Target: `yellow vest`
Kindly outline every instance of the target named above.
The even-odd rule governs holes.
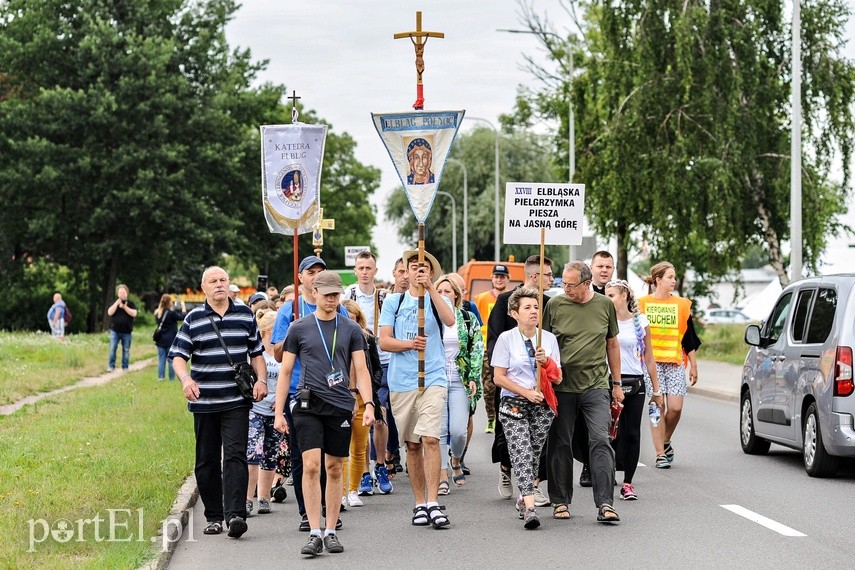
[[[687,324],[691,309],[691,301],[678,296],[672,296],[666,299],[658,299],[651,295],[647,295],[638,299],[639,310],[646,315],[650,323],[651,338],[653,357],[656,362],[667,363],[684,364],[684,355],[681,343],[687,329]]]

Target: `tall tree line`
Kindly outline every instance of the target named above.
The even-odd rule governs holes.
[[[0,4],[0,252],[0,280],[7,292],[28,284],[41,287],[61,279],[77,305],[86,311],[85,330],[98,330],[117,283],[126,282],[137,292],[196,287],[203,267],[215,263],[225,251],[260,267],[269,266],[291,251],[291,239],[269,234],[261,212],[258,125],[291,122],[280,102],[282,85],[254,84],[267,62],[254,62],[248,50],[229,48],[224,29],[239,6],[231,0],[161,0],[155,3],[126,0],[10,0]],[[359,216],[363,223],[341,236],[356,243],[369,240],[374,213],[367,199],[379,182],[378,172],[355,161],[351,137],[332,134],[324,172],[329,176],[323,192],[332,199],[324,204],[330,215]],[[20,303],[8,303],[0,312],[1,328],[29,328],[33,312],[41,317],[49,297],[34,298],[34,291],[19,291]],[[77,323],[85,320],[78,310]]]

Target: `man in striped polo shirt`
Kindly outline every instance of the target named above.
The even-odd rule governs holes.
[[[180,379],[190,412],[194,414],[194,429],[196,437],[196,456],[195,473],[207,523],[204,534],[220,534],[223,529],[222,521],[226,520],[229,537],[238,538],[247,531],[245,495],[248,481],[246,450],[251,402],[242,396],[235,381],[235,373],[228,357],[236,364],[250,362],[259,379],[253,390],[253,399],[258,402],[267,395],[267,375],[261,340],[253,314],[246,305],[236,305],[229,297],[229,276],[221,267],[209,267],[203,273],[201,287],[206,296],[205,304],[189,312],[168,354]],[[216,333],[214,322],[228,348],[227,355]],[[187,362],[192,359],[193,373],[188,373]]]

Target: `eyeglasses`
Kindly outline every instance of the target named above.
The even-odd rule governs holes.
[[[584,284],[588,282],[588,280],[584,281],[575,284],[563,283],[562,284],[562,288],[566,290],[572,290],[579,286]]]
[[[536,353],[535,349],[531,340],[532,339],[526,339],[525,342],[525,346],[527,350],[529,358],[534,358]]]

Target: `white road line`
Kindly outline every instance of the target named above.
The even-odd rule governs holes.
[[[720,505],[721,507],[730,511],[751,521],[761,525],[782,535],[793,537],[804,537],[806,535],[787,526],[754,512],[739,505]]]

